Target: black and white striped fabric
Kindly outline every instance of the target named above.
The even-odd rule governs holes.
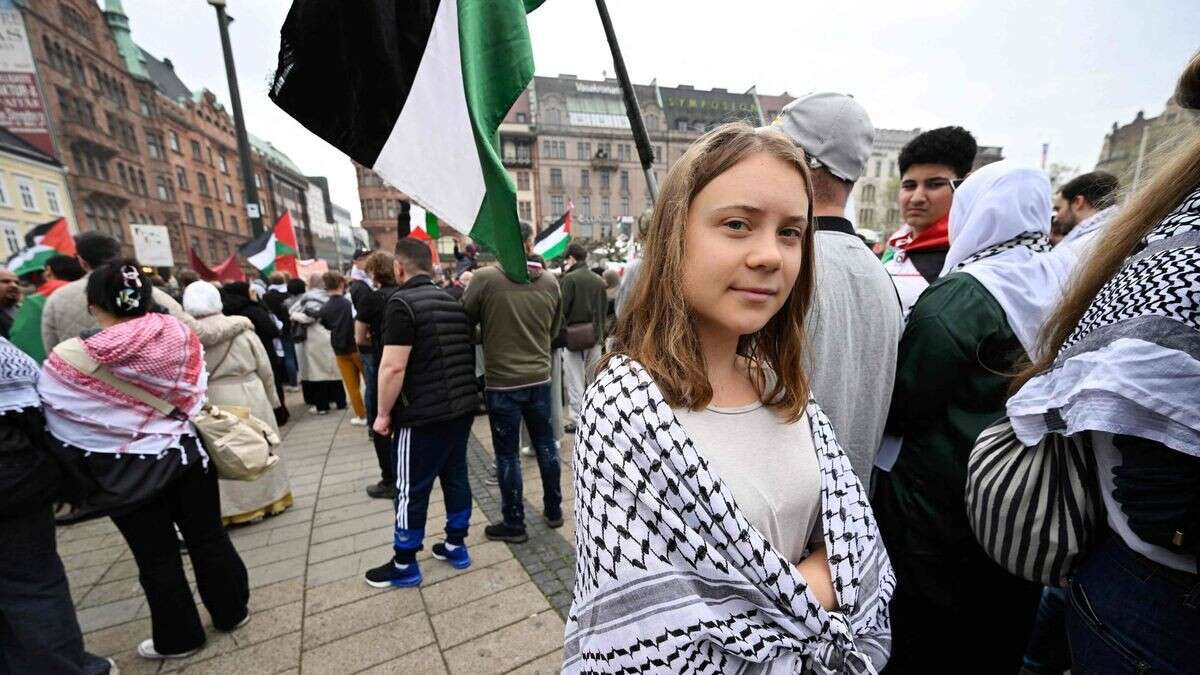
[[[577,580],[565,635],[563,673],[667,673],[716,674],[877,673],[890,653],[889,603],[896,581],[864,491],[821,409],[811,401],[807,408],[821,475],[821,523],[839,611],[826,611],[811,594],[799,572],[749,522],[677,419],[648,373],[637,362],[616,357],[588,389],[575,446]]]
[[[1017,576],[1049,586],[1060,586],[1105,515],[1098,487],[1095,457],[1085,441],[1089,436],[1066,437],[1053,434],[1046,436],[1038,446],[1025,447],[1016,436],[1008,420],[1004,419],[983,431],[970,455],[967,474],[966,503],[969,521],[977,539],[992,559]]]
[[[1052,249],[1047,235],[1041,232],[1026,232],[1003,242],[990,246],[971,255],[953,267],[952,272],[962,271],[967,266],[995,256],[1001,253],[1021,247],[1025,247],[1035,253],[1046,253]]]

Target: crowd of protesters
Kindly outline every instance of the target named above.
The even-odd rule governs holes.
[[[789,103],[771,127],[725,124],[702,136],[669,171],[643,233],[639,258],[623,270],[590,267],[588,248],[573,241],[554,270],[532,251],[533,229],[522,223],[529,282],[516,282],[469,244],[443,269],[426,242],[403,237],[392,252],[358,250],[348,271],[217,285],[181,274],[176,299],[155,285],[112,237],[88,231],[76,237],[77,256],[50,258],[25,299],[16,276],[0,269],[0,542],[0,654],[13,672],[110,672],[113,663],[85,652],[54,535],[55,522],[111,517],[133,553],[150,610],[151,634],[136,649],[146,659],[184,658],[207,640],[183,569],[180,536],[193,563],[198,593],[217,631],[235,631],[250,620],[247,571],[226,531],[283,512],[293,501],[284,458],[253,482],[220,479],[188,420],[209,404],[245,408],[275,433],[290,420],[285,396],[299,392],[312,415],[347,409],[373,445],[381,475],[365,492],[394,502],[393,555],[364,576],[375,587],[419,586],[424,578],[416,555],[428,544],[436,563],[467,568],[472,501],[467,456],[473,418],[486,410],[503,519],[484,528],[485,538],[519,545],[529,540],[521,454],[536,458],[545,527],[564,525],[560,442],[573,432],[577,567],[563,653],[563,672],[994,672],[999,673],[1198,672],[1200,646],[1200,417],[1200,134],[1181,140],[1153,177],[1133,187],[1097,170],[1053,189],[1045,172],[1005,160],[975,169],[976,139],[958,125],[921,132],[899,152],[901,226],[878,259],[844,215],[850,195],[870,159],[875,130],[866,110],[850,96],[815,92]],[[1015,573],[987,542],[968,506],[974,454],[1003,419],[1028,453],[1052,437],[1071,437],[1087,455],[1082,479],[1102,508],[1067,576],[1050,585]],[[1200,108],[1200,54],[1182,76],[1176,100]],[[436,480],[446,501],[441,534],[426,536],[429,499]],[[1044,474],[1051,494],[1066,494],[1065,471]],[[1023,523],[991,523],[1010,537]],[[1062,532],[1033,533],[1059,546]]]

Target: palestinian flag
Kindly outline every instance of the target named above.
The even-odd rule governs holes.
[[[6,264],[7,268],[18,276],[44,269],[46,261],[57,255],[76,256],[74,240],[64,217],[59,219],[33,227],[25,235],[25,248],[11,256]]]
[[[437,216],[415,204],[410,207],[410,229],[409,236],[426,241],[435,241],[440,238],[439,220]]]
[[[570,242],[570,232],[572,217],[573,204],[569,204],[566,212],[547,228],[538,233],[534,241],[533,252],[541,256],[548,261],[561,256],[564,254]]]
[[[532,78],[534,68],[526,16],[544,0],[379,0],[348,2],[344,0],[295,0],[281,31],[279,64],[270,92],[271,99],[299,122],[429,210],[494,253],[509,277],[521,282],[528,280],[513,181],[500,162],[497,132],[500,122]]]
[[[276,271],[287,272],[295,279],[299,276],[296,262],[298,254],[298,245],[291,218],[290,212],[285,211],[272,228],[238,248],[238,252],[265,277]]]

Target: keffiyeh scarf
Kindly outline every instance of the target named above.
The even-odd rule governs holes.
[[[89,374],[80,371],[52,352],[44,364],[38,386],[50,432],[63,443],[91,452],[159,456],[171,448],[179,448],[182,435],[195,435],[189,421],[166,416]],[[201,345],[195,333],[171,315],[151,313],[103,330],[83,340],[86,352],[119,379],[132,384],[172,404],[188,417],[197,414],[203,402],[207,381]]]
[[[38,372],[37,363],[8,340],[0,337],[0,414],[41,406],[36,386]]]
[[[1022,247],[1028,248],[1032,253],[1045,253],[1052,250],[1047,235],[1041,232],[1027,232],[1002,242],[985,248],[971,255],[953,267],[949,273],[961,271],[967,266],[993,257],[1005,252]]]
[[[1017,436],[1027,445],[1036,444],[1047,432],[1069,435],[1088,430],[1130,435],[1157,441],[1182,452],[1200,457],[1200,319],[1200,191],[1198,187],[1146,235],[1113,278],[1103,286],[1060,351],[1051,369],[1030,380],[1008,403],[1008,412]]]
[[[826,612],[809,592],[799,572],[748,521],[677,420],[648,373],[637,362],[616,357],[588,390],[575,449],[577,552],[575,596],[566,627],[563,673],[671,672],[694,673],[876,673],[891,650],[888,606],[896,582],[867,499],[824,414],[814,402],[807,406],[821,473],[822,525],[839,611]]]

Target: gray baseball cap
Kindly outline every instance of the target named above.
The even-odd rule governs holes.
[[[829,92],[818,92],[804,95],[785,106],[773,123],[814,160],[840,179],[856,182],[862,175],[871,154],[875,131],[866,110],[850,96]]]

